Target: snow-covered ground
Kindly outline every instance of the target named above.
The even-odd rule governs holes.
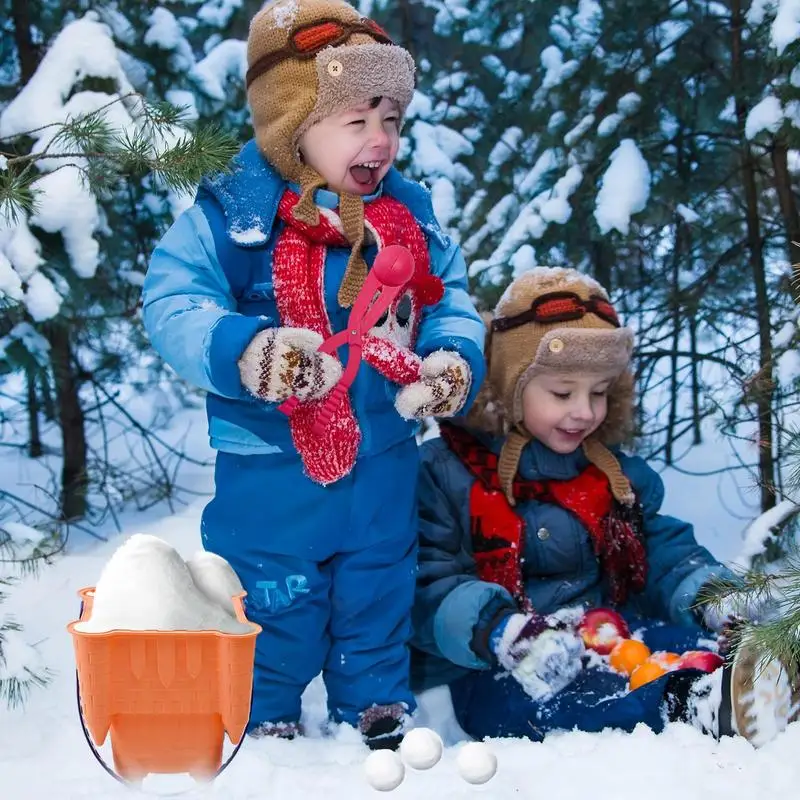
[[[489,743],[499,762],[496,776],[484,786],[470,786],[459,777],[456,766],[460,734],[449,712],[447,694],[435,693],[422,698],[419,723],[439,730],[447,745],[442,761],[428,772],[408,771],[404,783],[390,795],[399,799],[420,795],[446,798],[542,798],[612,800],[632,798],[698,800],[711,796],[745,800],[761,794],[776,799],[794,797],[800,784],[800,765],[795,755],[800,744],[800,724],[758,752],[743,740],[714,741],[683,725],[673,725],[659,737],[642,728],[629,735],[611,731],[594,735],[572,732],[552,736],[542,745],[512,739]],[[0,799],[5,800],[78,800],[137,796],[138,792],[116,784],[95,762],[83,738],[76,709],[73,645],[65,627],[78,616],[78,589],[96,583],[105,564],[122,542],[132,533],[147,533],[168,541],[186,558],[199,549],[199,517],[206,499],[202,497],[172,515],[164,508],[122,515],[123,532],[97,531],[110,539],[104,543],[76,533],[66,554],[35,577],[24,578],[0,609],[0,613],[13,615],[24,627],[26,640],[35,645],[55,675],[50,686],[33,692],[23,710],[0,710]],[[341,730],[332,738],[323,738],[319,730],[325,716],[324,688],[315,681],[304,697],[304,714],[311,736],[294,742],[247,740],[229,770],[211,786],[190,791],[185,797],[216,797],[234,800],[277,798],[348,800],[381,796],[364,780],[363,765],[368,753],[353,730]],[[718,487],[720,476],[688,477],[672,473],[665,476],[668,488],[667,511],[698,522],[698,538],[726,560],[739,553],[747,508],[741,503],[726,510],[715,498],[733,493]],[[4,458],[0,485],[18,487],[35,479],[36,466],[24,459]],[[213,485],[211,469],[187,466],[181,482],[199,492],[209,492]],[[193,455],[211,456],[205,448],[202,411],[185,414],[175,428],[185,428],[187,418],[197,421],[196,433],[191,437]],[[143,790],[160,793],[187,788],[184,776],[163,776],[146,780]],[[693,455],[693,466],[707,470],[716,466],[709,448]]]

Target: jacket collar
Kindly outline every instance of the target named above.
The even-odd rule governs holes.
[[[227,235],[236,244],[243,247],[258,247],[268,243],[274,225],[279,201],[288,185],[260,152],[254,139],[251,139],[232,160],[230,171],[202,179],[201,190],[213,194],[225,213]],[[447,247],[447,238],[438,225],[433,210],[430,193],[421,185],[405,178],[392,166],[375,195],[365,198],[368,202],[383,193],[400,201],[409,209],[426,233],[436,238],[442,247]],[[336,193],[319,189],[314,198],[323,207],[336,208]]]
[[[544,479],[566,480],[576,477],[589,465],[581,447],[569,454],[556,453],[538,440],[532,440],[523,450],[518,470],[519,474],[522,478],[531,480]]]
[[[529,480],[567,480],[577,477],[589,464],[581,448],[569,454],[558,454],[539,441],[534,439],[527,444],[522,452],[518,469],[518,473],[521,478]],[[475,431],[471,431],[498,456],[506,439],[502,436],[493,436]]]

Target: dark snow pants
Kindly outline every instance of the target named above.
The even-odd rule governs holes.
[[[510,674],[501,674],[495,670],[474,672],[450,684],[454,710],[459,723],[466,733],[477,739],[488,737],[526,737],[539,742],[550,731],[576,729],[587,732],[599,732],[608,727],[629,731],[642,722],[658,733],[664,728],[664,692],[669,673],[633,691],[627,691],[628,677],[591,666],[584,669],[574,681],[550,700],[543,703],[533,701]],[[683,652],[694,649],[709,649],[699,645],[699,641],[710,636],[705,630],[628,618],[632,631],[642,630],[644,643],[653,651]]]

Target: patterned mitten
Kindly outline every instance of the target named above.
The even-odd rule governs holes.
[[[494,651],[501,666],[507,669],[532,699],[541,702],[549,700],[573,681],[582,669],[581,658],[586,650],[583,641],[571,628],[566,628],[554,619],[534,614],[513,614],[504,621],[499,636],[492,635]]]
[[[467,362],[454,351],[438,350],[422,360],[420,380],[402,388],[398,393],[395,400],[395,406],[400,416],[407,420],[420,419],[428,416],[441,417],[452,417],[460,411],[468,397],[471,383],[471,371]]]
[[[313,331],[300,328],[282,327],[260,331],[252,340],[240,358],[238,364],[243,385],[254,395],[263,401],[280,403],[294,395],[301,401],[316,400],[327,394],[338,381],[342,374],[342,367],[339,361],[326,353],[320,353],[317,349],[323,342],[323,338]]]

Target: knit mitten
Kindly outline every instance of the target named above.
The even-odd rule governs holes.
[[[583,640],[572,629],[563,627],[557,620],[534,614],[513,614],[501,623],[491,635],[492,646],[501,666],[507,669],[532,699],[541,702],[549,700],[573,681],[582,669],[581,658],[585,651]]]
[[[427,416],[442,417],[452,417],[461,410],[469,394],[472,376],[469,364],[459,355],[453,351],[439,350],[424,358],[421,365],[421,376],[419,380],[402,388],[398,393],[395,400],[395,406],[400,416],[407,420],[421,419]]]
[[[252,340],[240,358],[238,364],[243,385],[255,396],[264,401],[279,403],[294,395],[301,401],[316,400],[327,394],[342,376],[342,364],[329,354],[317,352],[323,341],[322,337],[312,331],[300,328],[281,327],[261,331]]]

